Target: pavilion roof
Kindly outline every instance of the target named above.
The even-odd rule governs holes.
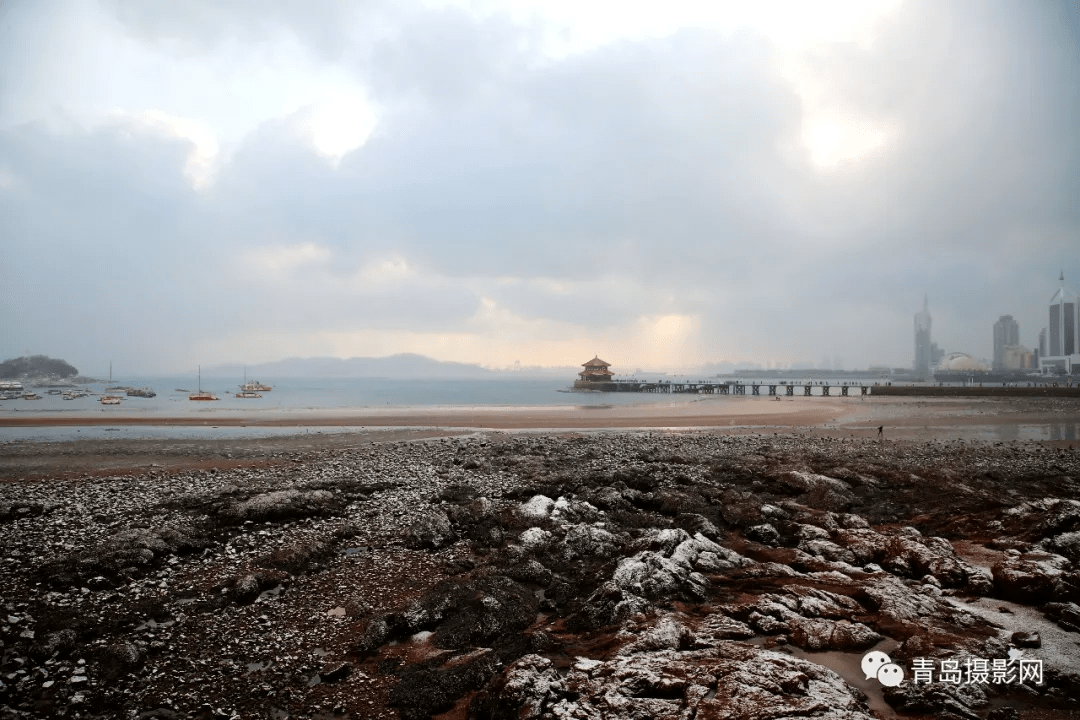
[[[581,366],[586,367],[601,367],[605,368],[611,365],[595,356],[594,358]]]

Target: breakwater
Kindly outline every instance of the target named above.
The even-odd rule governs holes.
[[[968,397],[1080,397],[1080,385],[1066,385],[1040,384],[1028,386],[904,386],[892,385],[871,387],[871,394],[877,396],[893,396]]]

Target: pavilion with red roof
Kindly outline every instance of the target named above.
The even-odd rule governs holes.
[[[583,364],[584,370],[579,373],[579,380],[575,382],[575,387],[592,387],[595,389],[601,389],[595,386],[596,383],[611,383],[614,373],[609,370],[610,364],[594,356],[593,359]]]

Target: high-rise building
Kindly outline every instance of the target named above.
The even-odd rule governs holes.
[[[1071,374],[1080,370],[1080,316],[1076,294],[1067,289],[1064,284],[1063,272],[1059,279],[1061,285],[1051,299],[1049,309],[1049,323],[1046,329],[1047,346],[1045,356],[1040,351],[1039,368],[1044,372]]]
[[[932,372],[931,328],[932,322],[928,307],[928,298],[924,295],[924,308],[914,316],[915,342],[915,348],[914,369],[916,373],[926,379],[930,379]]]
[[[1040,330],[1038,338],[1038,352],[1040,356],[1047,356],[1047,348],[1046,327]]]
[[[1000,370],[1005,369],[1005,348],[1009,346],[1019,346],[1019,329],[1018,324],[1011,315],[1002,315],[993,327],[993,370]]]
[[[1052,298],[1049,310],[1049,342],[1048,355],[1053,356],[1063,356],[1077,353],[1076,341],[1077,334],[1076,295],[1065,288],[1062,272],[1060,279],[1061,284],[1058,290]]]

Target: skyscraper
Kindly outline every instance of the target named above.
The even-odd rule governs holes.
[[[993,327],[993,370],[1005,370],[1005,347],[1010,346],[1019,346],[1019,331],[1018,324],[1011,315],[1002,315]]]
[[[914,369],[916,373],[925,379],[930,379],[932,375],[931,370],[932,361],[931,340],[931,317],[928,310],[928,298],[924,295],[924,308],[914,316],[915,342],[915,350]]]
[[[1061,283],[1058,290],[1051,299],[1049,310],[1049,340],[1048,355],[1056,357],[1072,355],[1078,352],[1077,343],[1078,332],[1076,295],[1065,288],[1063,272],[1059,279]]]
[[[1049,307],[1049,322],[1045,335],[1047,341],[1046,354],[1040,353],[1038,364],[1040,372],[1054,374],[1080,374],[1080,309],[1076,294],[1065,287],[1063,272],[1059,279],[1061,285],[1051,299]]]

